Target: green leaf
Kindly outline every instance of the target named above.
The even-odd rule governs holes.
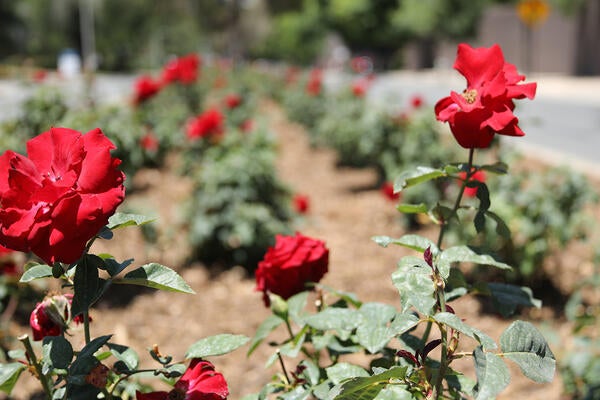
[[[43,360],[51,367],[58,369],[67,369],[73,357],[73,349],[71,343],[61,336],[48,336],[43,338]]]
[[[486,283],[492,297],[493,302],[497,310],[505,317],[507,317],[513,314],[518,306],[531,307],[540,308],[542,304],[541,300],[534,298],[531,288],[525,287],[520,287],[512,284],[496,283]]]
[[[248,356],[251,355],[261,342],[274,330],[285,321],[275,315],[272,315],[263,321],[256,331],[255,335],[250,343],[250,347],[247,354]]]
[[[396,208],[399,212],[407,214],[416,214],[423,213],[423,214],[428,212],[428,206],[424,203],[414,204],[400,203]]]
[[[357,308],[358,308],[363,304],[357,297],[354,293],[351,293],[337,290],[329,286],[321,284],[317,284],[316,287],[320,288],[327,291],[333,295],[339,297],[346,302]]]
[[[444,250],[438,258],[438,267],[444,279],[448,278],[451,265],[456,262],[463,262],[492,266],[509,271],[513,268],[509,265],[496,260],[490,256],[485,254],[479,254],[477,253],[467,246],[455,246]]]
[[[248,342],[249,338],[243,335],[224,334],[221,334],[205,338],[204,338],[196,342],[189,347],[185,355],[186,359],[197,358],[201,358],[226,354],[242,346]]]
[[[30,282],[37,279],[48,277],[52,276],[52,268],[48,265],[38,264],[27,268],[21,277],[19,282],[24,283]]]
[[[500,338],[500,345],[505,357],[510,359],[518,365],[525,376],[536,382],[551,382],[554,376],[556,364],[555,358],[542,334],[530,323],[522,321],[515,321],[504,331]]]
[[[399,192],[406,188],[428,181],[434,179],[447,175],[445,171],[428,167],[419,166],[412,170],[405,171],[395,180],[394,185],[394,193]]]
[[[359,321],[356,309],[354,310],[343,308],[330,307],[318,313],[308,316],[304,319],[307,324],[312,327],[319,330],[336,330],[340,332],[349,332],[357,328]]]
[[[138,368],[139,362],[139,357],[136,351],[129,347],[122,345],[111,343],[106,344],[110,350],[111,354],[118,360],[124,363],[128,371],[134,370]]]
[[[161,290],[192,294],[195,293],[179,274],[167,267],[157,263],[151,263],[142,266],[128,273],[122,278],[113,280],[114,283],[123,284],[131,284],[143,286]]]
[[[336,385],[347,379],[359,377],[369,377],[369,373],[363,368],[359,366],[343,362],[341,362],[325,369],[328,378]]]
[[[380,303],[366,303],[358,310],[359,320],[359,324],[357,330],[357,337],[358,343],[364,347],[372,354],[377,352],[384,348],[389,341],[395,336],[395,331],[389,325],[390,321],[396,316],[396,309],[392,306]]]
[[[472,181],[467,184],[467,188],[472,184],[476,184],[477,190],[476,195],[480,202],[479,207],[479,212],[483,212],[487,211],[490,207],[489,191],[486,184],[484,182]]]
[[[99,285],[99,274],[98,269],[105,264],[102,259],[97,256],[90,254],[86,254],[78,263],[76,267],[74,279],[74,293],[72,307],[72,314],[77,315],[89,309],[97,297]]]
[[[125,213],[115,213],[109,218],[107,227],[111,230],[134,225],[139,226],[146,224],[155,220],[155,218],[152,218],[141,215]]]
[[[335,400],[367,400],[374,399],[384,387],[386,385],[393,379],[403,379],[406,375],[407,367],[396,367],[382,373],[368,377],[360,377],[351,379],[342,384],[341,391],[335,398]]]
[[[117,262],[114,258],[105,258],[104,260],[105,268],[111,277],[113,277],[117,275],[130,265],[131,265],[134,260],[133,258],[125,260],[121,263]]]
[[[21,374],[27,367],[21,363],[15,362],[16,363],[0,364],[0,391],[10,394],[12,390],[16,384]]]
[[[99,361],[94,355],[97,351],[109,341],[112,335],[105,335],[94,339],[87,344],[79,353],[69,368],[69,376],[75,376],[84,377],[97,365]],[[83,380],[81,384],[83,384]]]
[[[303,311],[306,305],[309,293],[307,291],[303,291],[291,297],[287,300],[288,308],[288,315],[294,322],[300,326],[303,326],[304,324],[302,317]]]
[[[403,257],[398,264],[398,269],[392,275],[392,279],[393,283],[400,293],[402,307],[404,312],[412,305],[422,314],[429,315],[436,302],[434,295],[435,288],[431,277],[432,273],[431,269],[423,259],[414,257]]]
[[[388,385],[382,389],[380,393],[372,400],[413,400],[414,398],[410,392],[406,390],[406,386],[400,385]]]
[[[457,215],[455,211],[449,207],[445,206],[441,204],[437,203],[428,213],[428,215],[433,222],[437,224],[446,224],[454,218],[457,218]]]
[[[492,219],[496,222],[496,228],[495,230],[498,235],[507,240],[511,238],[511,233],[510,229],[503,219],[498,215],[495,213],[488,210],[487,210],[485,214],[488,217]]]
[[[375,236],[371,238],[373,241],[384,248],[392,244],[398,245],[418,251],[422,253],[428,248],[431,248],[432,253],[435,254],[438,252],[437,247],[435,243],[429,239],[419,235],[412,234],[408,234],[398,238],[392,238],[388,236]]]
[[[442,312],[437,314],[433,317],[435,321],[442,323],[476,340],[487,350],[496,349],[497,346],[493,339],[484,333],[477,329],[467,325],[457,316],[449,312]]]
[[[473,351],[477,379],[477,383],[475,390],[477,393],[476,400],[482,400],[493,399],[503,390],[507,387],[510,381],[510,373],[507,366],[502,359],[495,354],[483,351],[481,345]]]
[[[414,315],[415,314],[409,313],[404,313],[400,314],[397,314],[389,327],[394,331],[394,336],[399,335],[411,329],[416,326],[419,322],[419,318]]]

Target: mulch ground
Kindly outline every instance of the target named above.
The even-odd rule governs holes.
[[[135,263],[140,265],[146,261],[156,261],[177,269],[195,291],[196,296],[144,290],[131,299],[129,294],[138,292],[130,289],[109,292],[106,297],[115,299],[102,304],[93,311],[92,336],[113,333],[115,342],[130,345],[142,355],[142,366],[151,367],[155,366],[145,350],[157,343],[162,353],[173,355],[175,360],[182,359],[187,347],[201,338],[218,333],[232,333],[252,336],[261,322],[270,314],[261,301],[261,294],[254,291],[254,281],[245,277],[242,269],[231,269],[215,275],[201,265],[180,269],[187,254],[184,235],[176,227],[181,218],[175,205],[188,194],[189,184],[183,179],[165,169],[160,171],[142,171],[136,178],[136,184],[144,188],[128,198],[126,207],[142,213],[146,210],[158,210],[159,221],[172,221],[171,228],[162,230],[163,240],[155,247],[146,246],[135,228],[126,228],[104,247],[97,247],[96,251],[109,251],[119,259],[139,255]],[[390,279],[398,260],[409,252],[399,248],[381,248],[369,239],[375,235],[401,236],[404,232],[394,203],[386,199],[375,186],[376,174],[369,170],[340,169],[335,166],[335,155],[329,150],[311,148],[303,128],[288,121],[281,110],[273,103],[265,103],[262,107],[278,140],[278,174],[296,192],[310,196],[310,210],[297,229],[302,233],[325,241],[331,252],[330,271],[322,282],[344,291],[356,293],[362,301],[377,301],[399,306],[399,296]],[[239,399],[244,395],[256,392],[278,371],[275,367],[265,370],[264,365],[274,349],[263,343],[248,359],[245,348],[211,360],[227,379],[231,393],[230,399]],[[511,321],[481,312],[481,305],[476,299],[468,298],[452,304],[458,316],[497,339]],[[560,399],[561,385],[559,377],[551,384],[542,385],[533,383],[522,377],[517,368],[513,368],[511,386],[499,399]],[[521,316],[564,337],[568,335],[567,325],[552,319],[554,313],[546,309]],[[14,400],[28,399],[34,385],[28,376],[14,392]],[[462,363],[474,377],[471,359]],[[17,327],[18,334],[27,332],[27,327]],[[114,306],[127,299],[127,306]],[[76,341],[82,332],[75,332]]]

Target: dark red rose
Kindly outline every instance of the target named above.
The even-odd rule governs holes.
[[[210,362],[199,359],[193,359],[188,368],[170,392],[163,391],[144,394],[136,391],[136,400],[168,400],[172,399],[191,400],[220,400],[227,399],[229,393],[227,383],[225,379],[221,373],[215,371],[214,367]]]
[[[188,122],[186,131],[188,139],[193,140],[206,137],[218,135],[223,132],[224,119],[223,115],[219,110],[212,108],[192,119]]]
[[[399,199],[400,197],[400,193],[394,193],[394,187],[393,183],[389,182],[385,182],[381,185],[380,189],[381,193],[389,200],[391,201],[395,201]]]
[[[449,123],[452,133],[460,145],[465,148],[485,148],[489,146],[495,134],[514,136],[524,136],[523,132],[518,125],[518,119],[513,113],[514,106],[513,99],[531,98],[535,97],[536,83],[518,84],[525,79],[525,75],[519,75],[514,65],[505,62],[501,48],[497,45],[487,48],[473,48],[466,44],[460,44],[458,48],[457,57],[454,67],[467,79],[467,87],[462,93],[452,92],[450,96],[442,99],[436,104],[435,109],[437,120]]]
[[[191,54],[174,59],[168,62],[165,66],[162,73],[162,79],[163,83],[179,82],[185,84],[189,84],[193,83],[198,79],[199,69],[201,65],[201,58],[195,54]]]
[[[285,299],[305,290],[307,282],[319,282],[328,270],[329,252],[324,242],[296,233],[295,236],[276,235],[275,246],[268,249],[262,261],[259,262],[256,274],[256,290],[264,293],[263,299],[267,307],[270,303],[267,293],[274,293]]]
[[[18,275],[19,271],[18,272],[17,264],[13,256],[17,253],[15,251],[0,245],[0,276],[2,275],[13,276]]]
[[[308,212],[310,203],[309,200],[308,196],[300,194],[296,194],[293,198],[293,202],[294,208],[299,214],[305,214]]]
[[[151,98],[159,92],[161,88],[161,83],[154,80],[151,76],[145,75],[140,77],[135,81],[134,88],[134,96],[133,101],[135,105],[137,105]]]
[[[87,242],[99,232],[124,198],[125,191],[123,183],[126,176],[117,168],[121,161],[111,156],[110,151],[115,147],[98,128],[84,135],[74,130],[66,128],[52,128],[27,142],[27,157],[8,150],[0,158],[0,243],[12,249],[27,252],[32,252],[49,264],[56,262],[73,263],[83,254]]]
[[[150,152],[154,152],[158,151],[160,142],[152,132],[149,132],[140,138],[140,146],[145,150],[146,150]]]
[[[469,179],[469,181],[472,181],[485,182],[486,176],[484,171],[480,170],[477,170]],[[476,187],[466,187],[464,191],[464,194],[469,197],[475,197],[477,193],[478,188]],[[462,170],[459,174],[460,179],[464,181],[466,178],[466,172]]]
[[[242,103],[242,99],[240,95],[234,94],[230,94],[226,96],[224,101],[227,108],[232,109],[236,108]]]

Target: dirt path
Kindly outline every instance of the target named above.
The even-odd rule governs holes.
[[[298,228],[303,234],[324,240],[331,251],[330,270],[323,282],[338,289],[355,293],[364,301],[380,301],[399,306],[397,292],[391,282],[390,275],[395,269],[396,262],[405,252],[399,248],[382,249],[370,240],[371,236],[381,234],[396,236],[403,234],[394,205],[372,187],[376,178],[372,171],[364,170],[335,169],[335,155],[327,150],[310,148],[307,137],[300,126],[288,122],[279,108],[269,102],[262,106],[271,121],[271,129],[277,135],[279,156],[277,167],[281,178],[296,192],[310,196],[310,211]],[[195,296],[159,292],[137,296],[126,309],[95,309],[96,320],[92,327],[93,336],[114,332],[114,342],[128,344],[141,353],[145,367],[153,365],[143,350],[157,343],[162,353],[174,355],[175,359],[182,358],[187,347],[197,340],[217,333],[232,333],[252,336],[258,326],[270,313],[262,304],[260,294],[254,291],[254,280],[243,279],[243,271],[234,269],[223,273],[215,279],[211,279],[205,269],[200,267],[181,270],[182,275],[196,292]],[[264,344],[248,359],[243,348],[227,356],[210,359],[228,380],[231,393],[230,399],[236,400],[249,393],[257,392],[277,369],[265,371],[264,365],[271,353],[271,348]],[[458,314],[497,340],[501,332],[509,323],[490,316],[479,316],[479,303],[470,298],[454,306]],[[560,390],[558,379],[553,385],[535,385],[514,373],[511,389],[499,398],[559,399]],[[153,178],[147,180],[151,188],[140,198],[132,197],[131,204],[142,200],[148,207],[154,200],[160,204],[172,204],[173,199],[164,197],[162,184],[177,177],[153,173]],[[158,255],[163,263],[170,266],[180,265],[183,250],[179,241],[174,241],[168,250]],[[132,246],[138,249],[144,244],[129,236],[122,239],[113,253],[118,256],[120,251],[131,254]],[[153,252],[143,252],[150,257],[157,257]],[[184,189],[174,196],[186,195]],[[25,399],[21,393],[15,399]],[[14,393],[24,392],[20,388]]]

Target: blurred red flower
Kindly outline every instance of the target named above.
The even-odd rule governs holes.
[[[486,178],[485,172],[481,170],[477,170],[469,179],[470,182],[475,181],[481,182],[485,182]],[[477,194],[478,188],[476,187],[466,187],[464,191],[464,194],[469,197],[475,197]],[[464,181],[466,179],[466,175],[467,175],[465,171],[461,171],[459,174],[460,179]]]
[[[501,48],[497,45],[487,48],[473,48],[466,44],[458,45],[457,57],[454,66],[467,80],[467,88],[460,94],[452,90],[451,95],[438,101],[435,107],[437,119],[444,122],[449,122],[452,133],[460,145],[465,148],[485,148],[489,146],[495,134],[514,136],[524,136],[523,132],[518,125],[518,118],[513,114],[514,104],[512,100],[526,98],[532,99],[535,95],[537,83],[517,84],[525,79],[525,75],[519,75],[514,65],[505,62]]]
[[[145,135],[140,138],[140,146],[145,150],[150,152],[154,152],[158,151],[160,143],[159,142],[158,138],[151,132],[147,132]]]
[[[400,193],[394,193],[394,186],[392,182],[385,182],[381,185],[380,190],[381,192],[388,200],[393,201],[400,199]]]
[[[418,95],[413,95],[411,98],[410,102],[412,107],[415,109],[417,109],[421,108],[424,102],[422,97]]]
[[[300,194],[296,194],[293,198],[293,202],[294,208],[297,212],[301,214],[305,214],[308,212],[309,208],[309,197],[305,195]]]
[[[194,118],[188,122],[186,131],[188,139],[193,140],[211,136],[220,135],[223,131],[224,118],[222,113],[218,109],[212,108]]]
[[[322,87],[322,71],[316,68],[311,71],[306,87],[306,93],[312,96],[317,96],[321,93]]]
[[[166,84],[174,82],[179,82],[185,84],[190,84],[195,82],[198,78],[199,70],[202,60],[197,54],[191,54],[170,60],[165,66],[162,73],[162,81]]]
[[[237,107],[242,103],[242,99],[240,95],[236,94],[230,94],[226,96],[224,101],[226,106],[230,109],[233,109]]]
[[[154,80],[151,76],[145,75],[140,77],[135,81],[134,88],[134,95],[133,102],[135,106],[151,98],[155,95],[160,92],[161,86],[161,82]]]

